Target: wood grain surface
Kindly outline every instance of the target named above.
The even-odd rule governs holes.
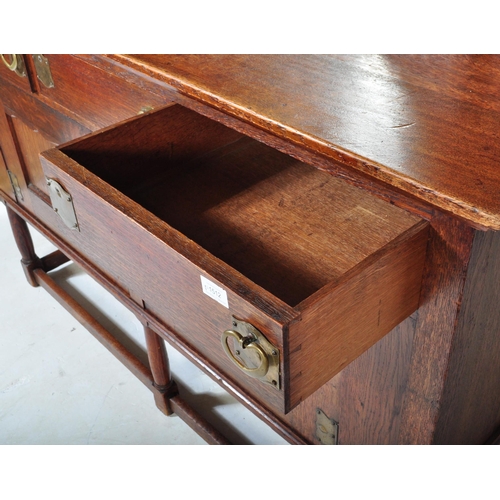
[[[500,57],[491,55],[407,56],[356,55],[352,56],[312,55],[187,55],[171,56],[141,55],[137,56],[113,55],[114,60],[137,71],[163,81],[188,96],[204,102],[289,141],[319,152],[330,158],[485,228],[500,229],[500,172],[497,166],[500,156],[500,144],[497,139],[500,122]]]
[[[2,91],[0,121],[0,180],[3,191],[10,190],[4,164],[17,175],[25,200],[18,205],[2,194],[9,208],[30,222],[174,346],[288,440],[297,443],[317,443],[315,424],[317,407],[340,423],[339,444],[483,443],[500,426],[498,366],[500,362],[498,297],[500,240],[497,233],[473,229],[500,229],[500,172],[497,168],[500,151],[496,135],[500,121],[500,56],[318,56],[169,55],[91,56],[55,56],[54,73],[62,83],[55,91],[36,86],[33,94],[24,81],[0,76]],[[290,298],[241,278],[243,273],[195,249],[195,242],[167,233],[175,250],[199,261],[199,269],[174,271],[179,258],[161,251],[166,225],[151,221],[151,212],[134,209],[124,197],[96,183],[103,202],[97,209],[88,192],[96,187],[95,179],[81,172],[75,195],[87,213],[81,219],[86,234],[70,233],[43,198],[34,195],[24,153],[35,166],[37,152],[48,143],[61,143],[132,114],[150,91],[166,106],[172,100],[235,130],[226,133],[224,127],[204,124],[194,136],[213,145],[213,152],[236,159],[248,136],[293,157],[289,166],[298,160],[333,174],[332,187],[342,179],[430,221],[430,238],[418,311],[394,328],[285,416],[283,399],[251,386],[227,361],[214,354],[220,330],[229,326],[230,313],[203,296],[187,306],[174,292],[190,295],[199,292],[199,270],[208,265],[216,283],[229,286],[231,300],[282,349],[288,349],[289,326],[299,317],[300,285],[285,283],[283,293],[294,292]],[[168,192],[168,184],[145,185],[133,174],[134,153],[144,153],[143,142],[150,139],[154,150],[165,146],[163,138],[145,125],[143,130],[117,132],[115,146],[124,145],[128,160],[112,151],[105,154],[99,173],[107,177],[105,163],[130,193],[151,201],[150,211],[161,210],[162,191]],[[193,217],[174,214],[188,232],[191,226],[193,240],[200,236]],[[33,253],[21,237],[27,229],[15,219],[13,225],[24,254]],[[60,252],[40,260],[46,271],[65,259]],[[325,285],[303,302],[320,307]],[[175,126],[170,132],[181,142],[190,134]],[[79,82],[79,60],[95,67],[83,71],[84,81]],[[311,223],[324,217],[320,203],[311,214]],[[175,403],[176,410],[190,420],[191,408]],[[228,203],[221,220],[231,220],[234,204]],[[311,272],[321,279],[322,262],[315,262]],[[258,178],[261,167],[251,162],[247,165]],[[327,213],[328,226],[335,227],[335,217]],[[149,223],[150,235],[136,228]],[[275,172],[279,175],[287,165],[283,160]],[[270,203],[273,195],[270,191],[262,203]],[[251,307],[263,308],[265,314],[255,313]],[[162,295],[164,284],[173,294]],[[260,262],[255,253],[249,264]],[[318,244],[325,250],[327,238]],[[65,168],[77,168],[70,161]],[[299,190],[292,191],[291,202]]]

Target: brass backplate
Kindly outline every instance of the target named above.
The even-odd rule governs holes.
[[[45,87],[50,88],[54,87],[54,83],[51,72],[48,59],[40,54],[33,54],[33,59],[36,71],[37,77],[42,83]]]
[[[15,72],[18,76],[22,77],[26,77],[27,75],[26,69],[22,55],[18,55],[17,66],[15,70]]]
[[[317,408],[316,413],[316,436],[321,443],[325,445],[334,445],[338,444],[338,423],[334,419],[330,419],[320,408]]]
[[[233,329],[239,333],[244,337],[251,337],[255,338],[255,342],[265,351],[269,364],[269,368],[265,376],[258,379],[270,385],[279,390],[281,386],[280,381],[280,354],[278,349],[272,344],[268,340],[260,331],[251,324],[232,317],[232,323]],[[238,343],[234,341],[234,355],[241,360],[242,364],[251,367],[257,366],[261,361],[253,350],[249,349],[241,349]]]
[[[61,218],[67,227],[73,230],[80,230],[77,220],[72,198],[71,196],[56,180],[47,178],[46,180],[53,209]]]

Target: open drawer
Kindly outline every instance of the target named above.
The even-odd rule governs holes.
[[[58,213],[51,216],[51,228],[184,341],[191,350],[217,367],[222,381],[240,388],[269,407],[285,413],[291,410],[417,309],[427,241],[428,223],[361,190],[180,105],[175,105],[138,117],[43,153],[42,163]]]

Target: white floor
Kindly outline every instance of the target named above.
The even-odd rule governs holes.
[[[29,286],[19,263],[20,257],[9,226],[4,206],[0,204],[0,444],[207,444],[177,416],[166,417],[156,409],[151,392],[141,383],[43,289]],[[282,439],[215,383],[171,347],[167,345],[173,374],[183,397],[236,444],[287,444]],[[72,262],[55,273],[59,283],[97,316],[103,324],[118,335],[125,335],[131,345],[144,356],[142,328],[134,316]],[[31,230],[38,256],[44,256],[55,248],[36,231]]]

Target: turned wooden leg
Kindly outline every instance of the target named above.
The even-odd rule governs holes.
[[[37,288],[38,284],[33,273],[34,269],[40,268],[42,265],[40,260],[35,252],[33,242],[27,224],[24,219],[18,215],[7,206],[7,212],[9,220],[15,240],[22,257],[21,262],[24,271],[28,282],[33,286]]]
[[[148,326],[144,326],[148,357],[151,371],[153,376],[154,384],[154,394],[156,405],[161,411],[167,415],[171,415],[173,412],[169,401],[173,396],[177,395],[177,387],[171,378],[167,352],[165,346],[164,341],[152,330]]]

